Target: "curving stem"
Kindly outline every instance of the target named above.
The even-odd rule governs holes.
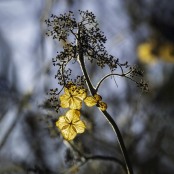
[[[133,170],[130,162],[129,159],[126,148],[124,144],[124,142],[122,136],[118,127],[116,123],[107,111],[102,111],[100,110],[111,125],[114,131],[117,136],[117,137],[122,154],[124,158],[126,164],[127,174],[133,174]],[[96,95],[96,90],[92,84],[89,76],[88,75],[85,64],[84,60],[83,51],[81,45],[80,30],[80,26],[79,26],[76,43],[79,51],[78,53],[78,57],[77,59],[80,65],[82,72],[86,79],[86,83],[91,94],[94,96],[95,93]]]

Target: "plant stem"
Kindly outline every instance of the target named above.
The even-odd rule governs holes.
[[[101,111],[105,117],[111,125],[113,129],[117,136],[120,148],[126,164],[127,174],[133,174],[133,170],[130,162],[129,159],[126,148],[124,144],[124,142],[122,136],[118,127],[116,123],[107,111]],[[79,50],[78,61],[80,65],[82,72],[86,79],[86,83],[91,94],[94,95],[96,92],[96,90],[92,84],[87,72],[84,60],[83,52],[81,47],[80,30],[80,26],[79,28],[78,34],[77,45]]]
[[[105,117],[111,125],[113,129],[117,136],[120,148],[124,158],[126,164],[127,172],[129,174],[133,174],[133,170],[129,159],[125,145],[120,131],[116,123],[107,111],[102,111],[100,112],[104,112],[103,113]]]

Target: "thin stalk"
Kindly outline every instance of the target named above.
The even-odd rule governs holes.
[[[127,75],[131,73],[131,70],[126,73],[119,74],[117,73],[112,73],[108,74],[101,79],[97,84],[96,89],[95,87],[96,92],[97,92],[102,82],[108,78],[108,77],[113,76],[118,76],[127,78],[137,83],[136,81],[129,77]]]

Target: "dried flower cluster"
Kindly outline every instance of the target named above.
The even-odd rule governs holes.
[[[78,133],[84,132],[85,128],[84,122],[80,120],[80,110],[82,107],[83,100],[85,104],[90,107],[96,105],[101,111],[105,111],[107,109],[107,105],[102,100],[101,96],[97,94],[98,89],[100,85],[106,78],[110,76],[117,75],[128,78],[136,82],[138,86],[145,90],[149,89],[144,81],[139,80],[135,80],[132,78],[142,77],[143,73],[136,67],[130,67],[127,62],[121,64],[118,59],[111,55],[109,55],[104,46],[106,39],[103,32],[102,33],[98,27],[98,24],[94,15],[94,14],[88,11],[79,11],[81,17],[79,21],[76,20],[73,13],[71,11],[60,16],[52,15],[46,22],[48,29],[47,35],[63,43],[63,50],[59,52],[57,56],[52,59],[53,65],[57,67],[57,72],[55,77],[58,81],[58,85],[62,86],[62,90],[55,89],[51,89],[49,94],[51,96],[49,100],[51,104],[55,109],[58,113],[59,108],[67,108],[71,109],[64,115],[59,117],[59,120],[55,123],[62,133],[63,137],[68,140],[72,140]],[[87,76],[83,75],[79,75],[75,78],[71,78],[74,70],[66,66],[70,63],[74,64],[74,63],[78,62],[80,56],[84,58],[82,59],[88,60],[92,63],[96,63],[99,67],[103,68],[106,66],[110,67],[111,74],[108,75],[101,80],[96,88],[93,88],[92,96],[87,96],[87,89],[85,88],[85,84],[87,81]],[[118,67],[121,71],[121,74],[114,74],[114,72]],[[65,94],[59,96],[63,89]],[[124,69],[127,70],[126,74]],[[81,59],[81,64],[83,61]]]

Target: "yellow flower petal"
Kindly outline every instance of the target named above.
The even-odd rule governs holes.
[[[80,99],[83,100],[86,98],[87,94],[86,89],[82,88],[77,90],[76,91],[76,95],[75,96]]]
[[[57,122],[56,121],[56,125],[61,131],[62,128],[67,126],[68,125],[69,125],[66,120],[65,117],[66,116],[60,116]]]
[[[69,100],[69,108],[72,109],[76,109],[80,110],[82,106],[82,102],[79,98],[73,97]]]
[[[75,85],[71,85],[68,89],[71,94],[72,95],[76,95],[76,93],[77,87]]]
[[[80,121],[76,121],[74,124],[73,122],[73,125],[77,133],[83,133],[84,132],[86,127],[83,121],[79,120]]]
[[[61,132],[64,138],[65,139],[69,141],[74,139],[77,134],[77,133],[73,126],[69,125],[69,127],[67,129],[61,130]]]
[[[72,123],[77,121],[80,120],[80,111],[76,110],[70,110],[66,113],[66,117],[69,121],[69,123]]]
[[[102,97],[100,95],[96,94],[95,93],[94,98],[95,98],[97,102],[102,100]]]
[[[70,92],[68,87],[67,89],[65,86],[64,90],[65,94],[69,96],[70,96]]]
[[[69,99],[70,101],[70,96],[66,94],[64,94],[60,96],[60,103],[61,101],[60,106],[63,108],[68,108],[70,106]]]
[[[99,107],[101,111],[105,111],[107,108],[107,104],[103,102],[99,102]]]
[[[97,102],[95,98],[91,96],[87,97],[86,98],[84,101],[85,103],[88,107],[91,107],[97,104]]]

